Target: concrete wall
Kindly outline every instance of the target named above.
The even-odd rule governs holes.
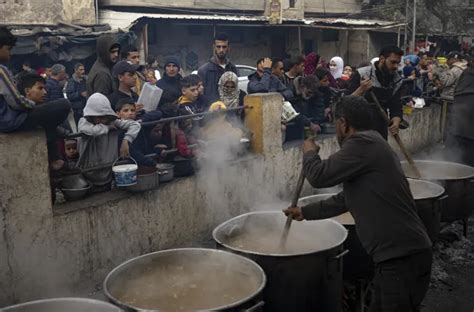
[[[0,1],[0,25],[33,25],[37,24],[42,25],[55,25],[60,21],[84,25],[95,24],[95,13],[94,0],[16,0],[14,1]]]
[[[252,154],[237,161],[227,162],[225,166],[204,169],[195,176],[179,180],[160,186],[159,190],[133,195],[120,191],[98,194],[81,201],[52,207],[49,190],[45,136],[40,132],[0,135],[0,269],[0,306],[47,297],[78,295],[86,295],[85,290],[93,290],[115,266],[132,257],[149,252],[173,247],[198,246],[210,241],[212,229],[224,220],[250,210],[265,209],[280,209],[285,207],[296,183],[302,157],[300,148],[283,149],[281,145],[280,119],[281,113],[281,96],[273,94],[249,96],[246,102],[262,113],[252,116],[252,122],[261,127],[262,138],[254,138],[254,145],[259,142],[262,154]],[[440,111],[438,107],[415,112],[413,121],[420,124],[405,133],[404,138],[410,139],[409,148],[420,148],[437,140],[436,130]],[[334,136],[323,140],[321,153],[323,157],[327,157],[338,149]],[[306,184],[305,196],[313,191]]]
[[[161,0],[157,1],[151,0],[100,0],[101,6],[126,6],[133,7],[178,8],[201,9],[237,10],[248,11],[264,11],[265,7],[269,4],[270,0],[182,0],[178,1],[168,0]],[[281,0],[282,7],[284,10],[284,16],[288,17],[301,15],[298,11],[309,13],[352,13],[360,11],[360,1],[356,0],[338,0],[334,1],[312,0],[295,0],[295,9],[288,9],[289,5],[289,0]]]

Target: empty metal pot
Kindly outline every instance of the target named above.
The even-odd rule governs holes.
[[[218,226],[213,232],[213,237],[218,247],[244,256],[253,260],[261,266],[266,273],[268,281],[263,293],[265,303],[264,311],[278,312],[296,311],[300,312],[311,311],[340,311],[340,305],[342,293],[342,258],[345,253],[342,245],[347,236],[347,231],[338,223],[332,220],[293,222],[290,230],[286,248],[279,249],[279,243],[286,219],[283,213],[279,212],[267,211],[269,212],[254,212],[245,214],[232,219]]]
[[[423,160],[416,160],[415,163],[421,174],[421,179],[431,181],[439,184],[443,186],[448,197],[445,204],[442,212],[441,221],[446,222],[450,222],[461,219],[464,223],[464,233],[467,234],[467,221],[474,209],[474,168],[466,165],[451,162]],[[410,178],[418,178],[413,172],[410,165],[404,161],[401,164],[406,176]]]
[[[54,298],[52,299],[47,299],[29,302],[7,307],[0,310],[4,312],[75,312],[119,312],[123,310],[107,302],[84,298]]]
[[[159,182],[163,183],[168,182],[174,179],[174,166],[173,164],[165,163],[159,163],[161,164],[157,164],[157,168],[159,177]]]
[[[250,311],[258,311],[263,305],[260,296],[266,282],[266,278],[262,268],[252,261],[240,256],[220,250],[197,248],[186,248],[160,251],[133,258],[120,265],[110,272],[104,282],[104,294],[114,303],[131,311]]]

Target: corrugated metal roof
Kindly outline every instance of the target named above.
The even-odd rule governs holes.
[[[144,13],[123,12],[108,10],[101,10],[99,14],[99,18],[102,23],[110,25],[112,29],[127,29],[133,26],[140,18],[161,19],[197,20],[208,21],[225,21],[248,22],[257,22],[262,23],[268,21],[268,18],[264,16],[230,15],[206,15],[172,14]]]
[[[222,15],[170,14],[144,13],[124,12],[109,10],[100,10],[99,15],[101,24],[109,24],[112,29],[120,29],[127,30],[136,24],[139,20],[144,18],[155,19],[167,19],[203,21],[248,22],[253,22],[257,24],[267,24],[269,19],[265,16],[251,15]],[[346,29],[350,28],[355,29],[365,29],[392,28],[405,25],[404,23],[388,21],[355,19],[333,18],[308,18],[304,19],[283,19],[283,24],[288,23],[312,26],[310,25],[320,26],[337,29]]]

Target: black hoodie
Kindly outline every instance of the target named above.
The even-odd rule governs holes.
[[[118,44],[115,36],[109,35],[99,36],[97,40],[96,50],[97,54],[97,59],[90,71],[88,76],[86,89],[87,90],[88,97],[97,92],[101,93],[106,96],[108,96],[113,93],[116,88],[116,82],[111,73],[111,70],[114,64],[110,59],[110,51],[113,46]]]

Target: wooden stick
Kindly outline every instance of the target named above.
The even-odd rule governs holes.
[[[421,174],[416,165],[413,159],[410,154],[405,147],[399,135],[397,134],[392,134],[392,135],[399,147],[402,153],[410,165],[416,178],[421,178]],[[370,94],[372,98],[378,107],[381,113],[381,114],[387,123],[387,125],[390,125],[390,120],[386,112],[382,107],[376,96],[373,92],[374,91],[370,91]]]
[[[304,184],[305,179],[304,172],[304,166],[303,166],[300,173],[295,191],[292,198],[291,207],[296,207]],[[280,242],[280,246],[283,247],[287,244],[286,243],[293,218],[291,214],[289,214],[287,218],[282,236]]]
[[[444,143],[445,133],[446,122],[448,107],[448,102],[445,100],[443,100],[442,108],[441,123],[441,142]]]

